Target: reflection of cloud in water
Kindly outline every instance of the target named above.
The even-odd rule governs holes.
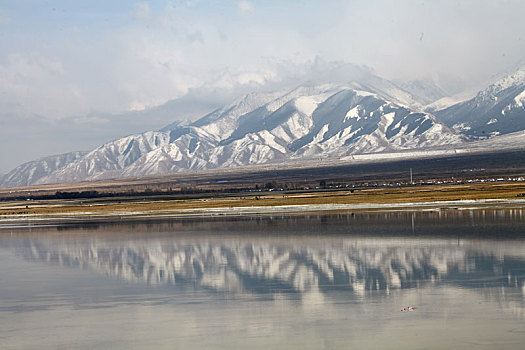
[[[244,238],[160,238],[114,241],[98,237],[83,240],[65,239],[46,238],[26,238],[12,245],[28,259],[70,267],[92,268],[109,276],[129,281],[157,285],[172,285],[183,288],[202,288],[225,292],[265,294],[291,293],[324,292],[331,290],[349,291],[360,297],[377,290],[388,293],[394,289],[417,288],[434,283],[454,284],[463,288],[476,289],[488,284],[492,286],[511,287],[517,292],[522,293],[525,265],[525,252],[519,243],[476,240],[430,239],[378,238],[325,238],[321,239],[281,238],[256,239]]]

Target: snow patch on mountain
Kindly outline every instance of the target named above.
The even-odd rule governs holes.
[[[295,99],[295,105],[298,111],[306,115],[307,115],[311,116],[312,114],[315,110],[320,102],[322,102],[322,98],[319,98],[319,96],[302,96],[304,97],[299,97]]]
[[[517,107],[522,107],[525,105],[523,104],[525,101],[525,88],[523,91],[514,98],[515,103]]]
[[[358,121],[360,120],[361,116],[361,114],[365,114],[360,112],[362,112],[362,108],[361,110],[360,106],[357,106],[348,111],[347,113],[344,120],[345,122],[350,119],[354,118]]]
[[[520,93],[514,97],[513,103],[508,104],[503,110],[502,108],[502,115],[506,114],[514,109],[522,109],[524,108],[525,96],[525,87],[524,90]]]

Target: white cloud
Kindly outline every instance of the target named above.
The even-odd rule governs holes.
[[[134,14],[137,19],[141,21],[148,21],[150,18],[150,12],[151,12],[149,4],[145,2],[139,2],[134,5]]]
[[[0,25],[2,24],[6,24],[10,22],[12,20],[3,8],[0,8]]]
[[[519,16],[525,9],[525,3],[521,1],[481,1],[477,0],[453,1],[430,1],[409,0],[401,2],[381,1],[368,2],[360,1],[348,2],[346,8],[341,8],[341,19],[320,31],[312,38],[313,44],[324,57],[349,61],[356,63],[365,63],[375,68],[379,74],[388,78],[414,79],[442,74],[452,74],[477,87],[481,87],[492,75],[512,68],[525,57],[525,47],[522,43],[525,38],[525,29]]]
[[[114,113],[151,107],[182,96],[192,89],[206,87],[213,89],[219,86],[237,91],[242,85],[249,89],[286,82],[294,77],[308,78],[306,74],[331,76],[314,63],[318,56],[326,62],[351,62],[368,65],[389,78],[412,78],[431,73],[433,77],[458,76],[464,80],[479,75],[487,76],[488,67],[503,70],[525,55],[524,45],[517,45],[520,39],[525,43],[525,30],[516,19],[520,3],[509,1],[509,26],[496,25],[482,26],[481,22],[489,22],[492,13],[499,14],[493,21],[502,24],[506,7],[486,2],[467,2],[466,6],[453,1],[425,2],[409,1],[403,3],[355,1],[342,4],[338,2],[279,2],[270,6],[258,2],[256,11],[251,1],[234,1],[211,5],[202,1],[178,2],[176,6],[168,2],[137,2],[127,14],[141,21],[123,21],[109,27],[101,26],[96,34],[74,27],[67,34],[73,39],[39,40],[36,35],[24,50],[15,51],[4,44],[4,59],[0,56],[0,101],[4,110],[32,113],[53,117],[77,116],[94,111]],[[244,16],[231,18],[218,15],[216,9],[235,9]],[[499,35],[494,28],[507,35]]]
[[[237,6],[240,14],[243,15],[251,15],[254,13],[255,9],[255,7],[253,3],[249,1],[243,0],[237,2]]]
[[[60,60],[33,54],[12,54],[7,57],[6,63],[0,66],[0,104],[4,113],[35,114],[54,118],[67,116],[78,111],[80,106],[86,106],[87,102],[83,97],[79,88],[67,80],[64,68]]]
[[[11,22],[11,18],[8,17],[4,15],[0,12],[0,24],[6,24],[10,22]]]

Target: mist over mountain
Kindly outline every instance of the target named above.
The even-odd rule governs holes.
[[[429,79],[423,79],[421,80],[416,80],[405,82],[400,82],[399,86],[410,93],[413,96],[421,103],[427,105],[432,103],[438,100],[448,96],[447,92],[446,92],[439,86],[433,81]]]

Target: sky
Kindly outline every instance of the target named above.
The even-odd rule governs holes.
[[[0,0],[0,174],[24,162],[48,155],[93,148],[105,142],[136,132],[159,129],[175,120],[194,119],[244,93],[256,90],[270,89],[319,76],[333,67],[356,67],[395,81],[430,79],[452,94],[468,90],[475,91],[525,62],[525,27],[522,16],[525,11],[525,1],[501,0],[424,1],[418,0],[337,1],[333,0],[186,0],[180,1],[158,0],[147,1],[101,0],[80,1],[62,0]],[[170,111],[154,109],[169,101],[172,103]]]

